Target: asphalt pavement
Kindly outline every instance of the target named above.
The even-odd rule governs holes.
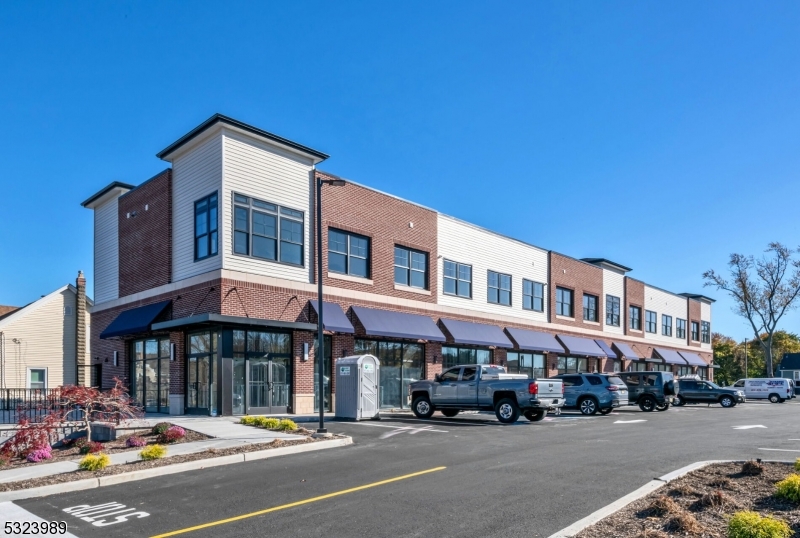
[[[663,474],[699,460],[756,458],[790,460],[800,457],[800,403],[796,400],[782,404],[748,403],[730,409],[693,405],[645,414],[632,406],[606,416],[584,417],[571,411],[535,424],[522,419],[513,425],[501,425],[488,414],[466,414],[449,420],[437,414],[428,421],[397,415],[382,420],[356,423],[330,422],[329,430],[354,436],[354,446],[188,472],[108,487],[18,502],[14,504],[47,521],[67,521],[69,532],[81,538],[101,537],[184,536],[188,538],[260,536],[359,537],[437,536],[480,537],[546,537]]]

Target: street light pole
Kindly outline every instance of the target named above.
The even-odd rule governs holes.
[[[745,380],[748,376],[748,367],[747,360],[748,362],[747,351],[747,339],[744,340],[745,360]]]
[[[319,426],[316,433],[319,435],[326,435],[327,431],[324,424],[324,360],[325,352],[324,348],[323,321],[323,284],[322,277],[323,273],[322,262],[322,222],[321,193],[322,185],[325,184],[336,186],[343,186],[346,182],[340,179],[332,180],[324,180],[316,175],[316,246],[318,297],[317,315],[318,313],[317,348],[315,358],[318,363],[318,392],[319,414]]]

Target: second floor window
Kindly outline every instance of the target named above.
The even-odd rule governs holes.
[[[694,341],[698,341],[700,340],[699,329],[699,325],[697,322],[693,321],[691,323],[691,339]]]
[[[488,302],[498,304],[510,306],[511,304],[511,277],[512,276],[492,271],[488,271]]]
[[[544,311],[543,301],[544,297],[543,291],[545,286],[542,283],[525,280],[523,280],[523,308],[529,310],[540,312]]]
[[[456,295],[461,297],[472,298],[472,281],[471,274],[472,266],[453,262],[448,260],[444,260],[444,293],[450,295]]]
[[[682,339],[686,339],[686,320],[678,318],[676,320],[676,337]]]
[[[662,335],[667,336],[672,336],[672,316],[664,315],[662,313]]]
[[[598,322],[598,297],[593,295],[583,294],[583,319],[587,321]]]
[[[710,323],[702,320],[701,325],[701,343],[710,343],[711,340],[710,335],[711,331],[710,330]]]
[[[237,254],[296,265],[304,265],[304,216],[302,212],[238,194],[234,194],[233,237],[233,252]]]
[[[369,274],[369,257],[370,253],[369,244],[369,238],[359,235],[329,228],[328,247],[328,269],[332,272],[367,278]]]
[[[395,246],[395,260],[394,264],[395,284],[403,285],[423,289],[427,289],[428,275],[428,254],[404,247]]]
[[[573,317],[573,291],[564,288],[556,287],[556,314],[567,317]]]
[[[641,308],[637,306],[630,306],[629,311],[630,329],[641,331]]]
[[[620,298],[615,296],[607,295],[606,298],[606,325],[615,326],[620,327]]]
[[[218,195],[215,193],[195,202],[194,211],[195,222],[194,227],[194,240],[195,260],[201,260],[209,257],[214,256],[218,253]]]
[[[652,311],[646,311],[645,328],[646,332],[655,334],[657,331],[657,313]]]

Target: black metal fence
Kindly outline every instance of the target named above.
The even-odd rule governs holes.
[[[62,409],[59,389],[0,389],[0,424],[16,424],[23,414],[31,422],[39,422],[50,411],[58,408]]]

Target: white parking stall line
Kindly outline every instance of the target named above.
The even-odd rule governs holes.
[[[758,448],[758,450],[771,451],[791,452],[796,452],[794,453],[800,452],[800,450],[786,449],[766,448]]]
[[[746,430],[751,429],[762,428],[766,429],[767,427],[768,426],[760,425],[743,425],[741,426],[733,426],[732,429],[739,430]]]
[[[615,424],[623,424],[640,423],[647,422],[647,420],[645,419],[637,419],[635,420],[626,420],[628,421],[618,420],[613,423]]]

